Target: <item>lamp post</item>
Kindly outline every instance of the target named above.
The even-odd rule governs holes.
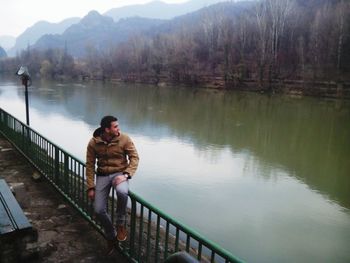
[[[16,73],[16,75],[20,76],[22,81],[22,85],[26,86],[25,87],[25,96],[26,114],[26,123],[29,127],[29,106],[28,91],[28,87],[31,86],[31,78],[27,67],[22,65]]]

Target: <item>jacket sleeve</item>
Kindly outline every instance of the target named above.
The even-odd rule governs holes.
[[[87,147],[86,160],[86,173],[87,189],[90,189],[95,187],[94,180],[95,171],[96,155],[95,150],[93,146],[94,142],[91,139]]]
[[[128,173],[131,177],[134,175],[138,166],[139,160],[139,156],[135,146],[132,140],[128,137],[127,142],[124,149],[129,159],[129,164],[127,168],[126,168],[124,172]]]

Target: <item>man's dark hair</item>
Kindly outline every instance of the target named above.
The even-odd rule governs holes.
[[[100,125],[102,129],[103,130],[107,128],[110,128],[111,127],[111,123],[118,120],[116,117],[112,116],[104,116],[101,120]]]

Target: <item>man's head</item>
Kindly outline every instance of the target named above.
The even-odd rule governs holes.
[[[106,116],[101,119],[100,125],[103,132],[111,136],[116,135],[114,136],[118,136],[120,131],[119,126],[118,120],[116,117],[112,116]]]

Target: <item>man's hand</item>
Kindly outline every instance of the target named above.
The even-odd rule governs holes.
[[[88,192],[88,197],[92,202],[95,198],[95,190],[93,189],[89,189]]]

